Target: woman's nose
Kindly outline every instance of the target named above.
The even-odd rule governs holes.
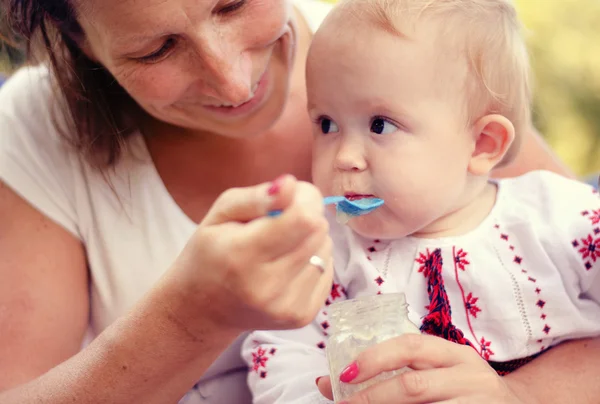
[[[245,50],[233,43],[228,43],[223,39],[219,41],[204,41],[197,52],[199,56],[195,62],[201,64],[199,81],[205,94],[210,96],[225,104],[236,106],[242,104],[250,99],[252,95],[252,62],[249,54]]]

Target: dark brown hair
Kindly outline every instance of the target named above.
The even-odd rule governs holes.
[[[87,57],[79,45],[85,40],[83,31],[77,20],[72,0],[0,0],[6,15],[8,26],[12,28],[11,39],[23,43],[29,60],[35,59],[34,55],[41,57],[49,63],[54,80],[54,90],[57,96],[65,101],[66,108],[55,112],[66,118],[69,128],[57,127],[68,141],[96,168],[101,169],[114,165],[120,156],[125,138],[135,130],[132,114],[139,110],[132,99],[103,66]]]

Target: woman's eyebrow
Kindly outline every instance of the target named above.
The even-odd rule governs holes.
[[[118,35],[114,35],[113,42],[118,47],[129,45],[133,42],[137,42],[139,43],[144,42],[148,42],[155,39],[165,37],[170,34],[165,31],[160,32],[152,33],[145,34],[135,33],[129,35],[127,34],[119,33]]]

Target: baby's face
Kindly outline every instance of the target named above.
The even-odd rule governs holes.
[[[475,141],[466,127],[462,111],[462,84],[467,71],[456,56],[449,56],[448,49],[441,49],[434,23],[419,23],[415,33],[404,39],[357,19],[331,18],[316,35],[308,58],[307,75],[309,113],[314,122],[315,147],[313,169],[314,181],[325,195],[374,196],[384,199],[385,204],[373,213],[350,220],[349,225],[364,237],[395,238],[412,235],[426,236],[432,224],[450,213],[460,205],[468,175],[467,168]]]

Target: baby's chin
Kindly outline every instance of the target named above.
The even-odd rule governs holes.
[[[404,226],[396,225],[387,221],[385,221],[379,218],[374,214],[369,214],[362,216],[353,218],[348,221],[347,225],[357,234],[364,238],[370,239],[387,240],[403,238],[410,234]]]

